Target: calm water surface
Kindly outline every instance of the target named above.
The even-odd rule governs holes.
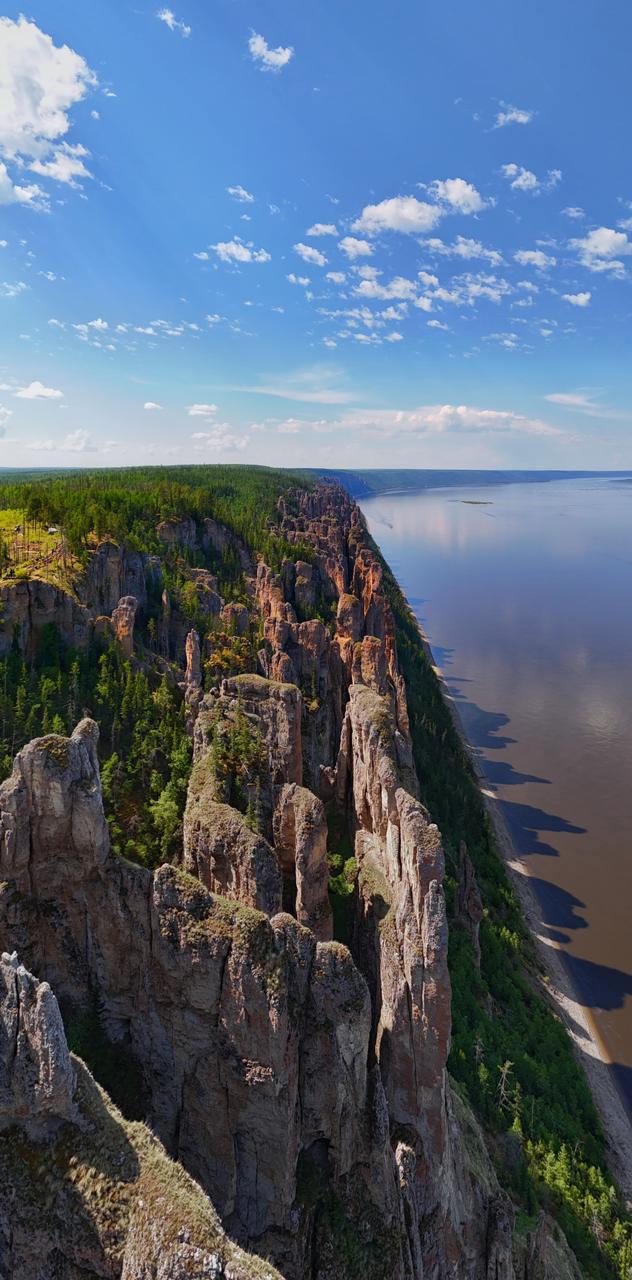
[[[582,1003],[589,1009],[632,1108],[632,482],[594,479],[382,496],[361,501],[368,523],[425,630],[490,785],[498,797],[518,851],[534,882],[541,916],[540,936],[561,948]]]

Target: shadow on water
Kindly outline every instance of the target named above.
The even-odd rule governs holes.
[[[608,1012],[612,1012],[622,1008],[632,993],[632,974],[587,960],[565,951],[561,953],[562,962],[562,974],[568,979],[563,992],[572,1001],[579,999],[586,1008]],[[591,1070],[605,1076],[612,1074],[630,1120],[632,1123],[632,1067],[616,1062],[612,1064],[601,1063],[591,1054]],[[585,1030],[573,1020],[573,1029],[581,1041],[590,1039]]]
[[[587,828],[574,824],[563,818],[532,805],[522,804],[501,799],[499,803],[511,833],[517,852],[522,856],[526,857],[538,854],[553,857],[559,857],[559,850],[553,845],[540,838],[540,832],[549,832],[555,834],[585,835]]]
[[[541,925],[546,937],[550,940],[559,943],[568,943],[570,939],[568,933],[563,931],[588,928],[588,922],[575,912],[586,909],[586,904],[564,889],[541,878],[530,876],[529,883],[537,898],[541,913]]]

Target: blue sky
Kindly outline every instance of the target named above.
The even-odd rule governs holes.
[[[631,332],[632,224],[630,50],[632,10],[616,0],[602,13],[585,3],[504,0],[343,4],[174,0],[173,8],[100,0],[58,0],[29,7],[4,6],[0,34],[0,466],[104,465],[180,461],[248,461],[281,465],[632,468]]]

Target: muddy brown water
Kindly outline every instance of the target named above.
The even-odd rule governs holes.
[[[571,984],[591,1018],[613,1067],[619,1087],[632,1113],[632,481],[585,479],[568,481],[426,491],[419,494],[390,494],[360,501],[369,526],[422,625],[488,783],[502,809],[520,859],[532,879],[538,906],[540,938],[562,951]]]

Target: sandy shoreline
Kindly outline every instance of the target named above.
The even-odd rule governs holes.
[[[462,743],[472,764],[499,848],[521,907],[524,918],[533,937],[538,958],[547,981],[541,980],[541,991],[552,1001],[570,1036],[576,1055],[585,1074],[606,1135],[611,1169],[625,1200],[632,1203],[632,1121],[611,1068],[611,1060],[588,1010],[582,1005],[564,960],[563,951],[543,938],[540,932],[541,911],[524,862],[518,856],[508,827],[495,794],[490,788],[479,760],[466,735],[457,706],[448,689],[441,668],[437,666],[431,647],[420,623],[416,620],[424,651],[440,682],[443,695]]]

